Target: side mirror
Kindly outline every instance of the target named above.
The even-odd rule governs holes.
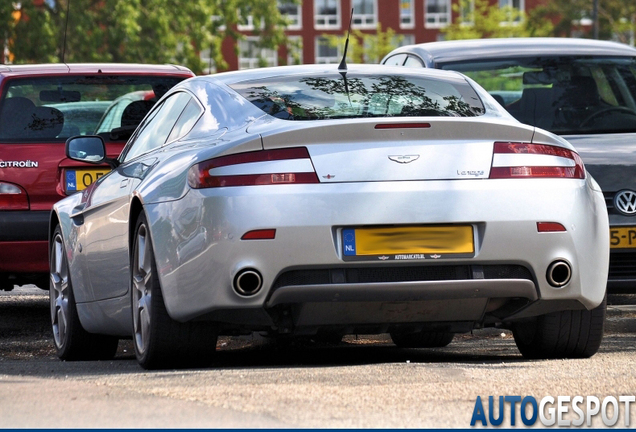
[[[66,142],[66,156],[71,159],[77,161],[96,164],[100,164],[106,162],[106,150],[104,140],[99,136],[76,136],[69,138]]]

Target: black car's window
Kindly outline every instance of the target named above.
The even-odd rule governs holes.
[[[71,136],[95,134],[102,118],[114,101],[128,94],[140,92],[154,99],[156,91],[162,93],[183,79],[176,77],[150,76],[139,75],[131,76],[105,76],[58,76],[31,78],[14,78],[7,81],[0,99],[0,142],[24,143],[45,142],[62,142]],[[105,128],[99,132],[105,132],[105,140],[118,139],[108,136],[112,129]],[[121,127],[121,117],[110,126]]]
[[[140,155],[148,152],[165,144],[169,135],[191,98],[189,94],[182,92],[178,92],[169,97],[155,110],[149,115],[128,144],[125,153],[124,161],[128,161]]]
[[[537,126],[558,134],[636,132],[636,58],[586,57],[550,57],[509,58],[492,61],[480,61],[445,64],[441,68],[460,71],[472,78],[488,91],[514,116],[521,122]]]
[[[409,67],[420,68],[424,67],[423,63],[416,57],[412,56],[408,56],[404,64],[405,67]]]
[[[287,120],[314,120],[344,118],[380,117],[393,116],[474,116],[483,114],[484,108],[477,94],[464,79],[445,79],[412,75],[365,75],[350,73],[343,77],[340,73],[334,73],[320,76],[288,76],[231,84],[232,88],[263,111],[275,117]]]
[[[392,56],[384,63],[385,65],[394,66],[402,66],[407,56],[407,54],[399,54]]]

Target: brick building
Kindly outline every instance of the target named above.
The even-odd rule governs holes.
[[[297,53],[302,63],[339,63],[341,55],[340,48],[329,46],[324,35],[344,35],[347,29],[351,8],[355,7],[352,26],[364,32],[374,33],[378,22],[385,31],[389,27],[402,36],[401,45],[434,41],[442,39],[441,29],[458,18],[451,6],[459,0],[303,0],[300,6],[284,0],[278,0],[280,10],[291,20],[286,32],[290,39],[295,40],[301,51]],[[239,42],[239,56],[235,50],[235,41],[227,39],[223,45],[223,54],[231,70],[256,67],[264,60],[268,66],[282,65],[292,63],[292,57],[285,46],[277,51],[257,48],[255,44],[257,37],[251,36],[254,22],[247,16],[246,23],[238,28],[247,38]],[[536,6],[543,0],[494,0],[493,7],[512,6],[526,12]]]

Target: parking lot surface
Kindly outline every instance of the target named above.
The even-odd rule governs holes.
[[[509,332],[490,329],[459,336],[447,349],[397,349],[387,336],[349,336],[338,346],[319,345],[310,341],[285,346],[277,345],[257,336],[219,339],[217,362],[208,369],[146,372],[137,365],[130,341],[121,341],[116,360],[104,362],[61,362],[55,357],[49,326],[47,293],[36,288],[20,288],[8,293],[0,292],[0,427],[64,427],[343,427],[382,428],[405,427],[469,427],[477,397],[514,395],[533,396],[538,400],[546,396],[595,396],[602,400],[606,396],[636,395],[636,311],[629,305],[610,306],[604,341],[598,354],[590,359],[574,360],[528,361],[521,357]],[[630,425],[636,424],[636,406],[632,404]],[[594,426],[603,426],[599,415],[594,418]],[[622,412],[618,426],[625,426]],[[509,425],[510,417],[506,414],[504,425]],[[619,298],[612,303],[629,303]]]

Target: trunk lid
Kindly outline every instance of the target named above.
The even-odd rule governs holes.
[[[494,141],[532,142],[533,127],[490,119],[436,118],[432,120],[420,121],[397,119],[367,119],[348,122],[338,121],[313,121],[301,128],[293,124],[286,130],[276,130],[271,134],[261,130],[264,149],[304,146],[308,149],[314,167],[321,182],[398,181],[419,180],[451,180],[487,178],[491,169]]]

